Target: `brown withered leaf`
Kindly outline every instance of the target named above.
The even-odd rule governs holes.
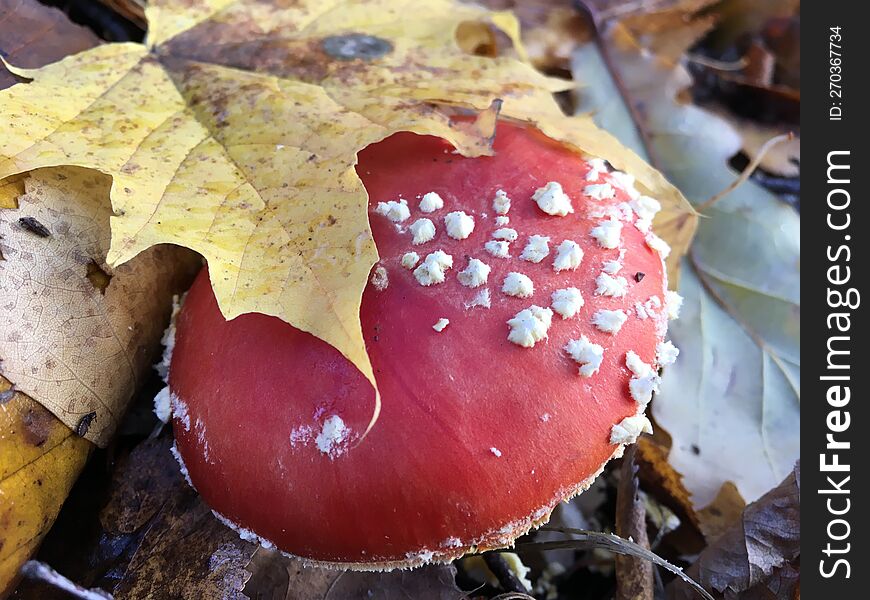
[[[112,592],[116,599],[144,600],[217,598],[243,600],[242,591],[250,574],[246,569],[256,550],[256,545],[242,540],[238,534],[222,525],[184,480],[169,450],[172,438],[165,436],[141,443],[117,471],[110,500],[101,515],[101,521],[107,533],[142,533],[135,551],[123,577]]]
[[[700,530],[707,542],[711,543],[723,535],[734,523],[738,522],[746,505],[736,486],[728,480],[721,487],[713,501],[708,505],[697,511],[697,519]]]
[[[81,436],[105,446],[131,396],[150,365],[170,311],[172,295],[185,287],[200,263],[190,252],[167,246],[155,247],[115,270],[104,262],[109,244],[110,207],[106,199],[110,183],[109,177],[77,167],[36,171],[25,182],[26,194],[18,199],[18,210],[0,210],[0,250],[5,260],[0,261],[0,350],[5,376],[30,397],[38,400]]]
[[[77,53],[98,44],[100,40],[89,30],[73,23],[59,9],[47,7],[36,0],[0,0],[0,54],[10,63],[30,68],[39,67],[68,55]],[[6,88],[19,80],[15,76],[0,68],[0,89]]]
[[[761,32],[770,20],[781,18],[789,18],[799,12],[800,0],[768,0],[764,2],[758,2],[754,0],[724,0],[714,9],[720,21],[714,36],[717,43],[721,46],[733,44],[742,36]]]
[[[671,449],[671,438],[664,429],[655,426],[655,434],[651,436],[642,436],[638,441],[636,458],[639,468],[639,474],[644,490],[651,493],[676,513],[683,523],[688,521],[699,534],[709,543],[720,537],[725,530],[738,520],[746,504],[733,482],[725,482],[711,503],[698,510],[693,506],[688,492],[682,482],[682,477],[668,461],[668,455]]]
[[[167,496],[176,490],[182,488],[178,465],[167,447],[168,442],[162,438],[142,441],[113,472],[110,499],[100,512],[99,520],[104,530],[111,535],[135,533],[146,525],[163,507],[167,500]]]
[[[323,600],[338,578],[342,575],[342,571],[306,566],[299,560],[288,558],[277,551],[259,547],[247,568],[251,575],[244,589],[245,596],[257,600]]]
[[[623,27],[649,51],[667,64],[674,65],[684,58],[689,49],[715,26],[717,19],[716,14],[708,14],[703,11],[713,5],[717,4],[720,0],[676,0],[674,1],[646,3],[629,2],[621,3],[599,2],[594,4],[604,4],[599,9],[599,17],[612,22],[617,22]]]
[[[750,597],[757,598],[790,598],[797,581],[795,571],[800,552],[800,466],[798,462],[791,474],[777,487],[746,507],[739,522],[703,551],[686,574],[709,589],[718,591],[727,600]],[[667,588],[669,600],[688,600],[694,593],[679,581],[675,581]]]

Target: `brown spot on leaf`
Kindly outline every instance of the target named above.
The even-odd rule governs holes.
[[[23,432],[25,441],[28,444],[35,447],[40,447],[46,442],[51,432],[51,428],[54,417],[49,413],[45,411],[36,411],[31,409],[24,413],[22,417]]]

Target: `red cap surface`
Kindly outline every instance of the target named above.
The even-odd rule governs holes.
[[[613,426],[643,410],[630,390],[633,373],[625,364],[629,350],[655,369],[657,345],[665,333],[665,277],[661,256],[628,204],[636,193],[623,175],[607,172],[601,162],[590,163],[532,130],[500,123],[493,157],[462,158],[442,139],[398,134],[361,152],[358,170],[370,195],[370,222],[381,258],[364,293],[361,311],[362,327],[382,398],[380,417],[364,439],[376,396],[364,376],[331,346],[273,317],[250,313],[227,323],[220,313],[204,269],[190,291],[178,316],[170,378],[177,446],[193,484],[216,513],[288,553],[314,561],[354,568],[386,568],[454,558],[472,549],[502,547],[547,518],[555,505],[587,487],[621,445],[610,442]],[[585,300],[577,315],[565,319],[555,311],[545,335],[529,348],[510,341],[508,321],[532,305],[549,310],[554,291],[574,287]],[[506,258],[495,257],[484,248],[498,227],[493,203],[498,189],[512,199],[506,227],[517,231]],[[546,214],[532,196],[550,182],[560,182],[574,210],[562,217]],[[583,336],[604,351],[598,371],[587,377],[564,347]],[[439,249],[453,258],[442,283],[423,286],[414,271]],[[564,240],[574,240],[585,254],[577,269],[554,270],[557,249]],[[457,210],[473,217],[474,229],[465,240],[449,237],[444,217]],[[486,284],[470,288],[459,280],[472,257],[491,267]],[[510,271],[528,276],[535,289],[529,297],[510,296],[501,290]],[[520,258],[531,235],[549,236],[549,254],[537,263]],[[616,247],[606,249],[592,231],[610,218],[622,220]],[[627,317],[614,334],[593,323],[599,310],[623,310]],[[414,246],[411,224],[421,218],[429,218],[437,229],[433,240]],[[411,218],[394,223],[379,202],[406,199]],[[422,195],[434,191],[443,199],[444,207],[429,214],[419,210]],[[405,253],[418,252],[421,261],[409,269],[401,264]],[[481,306],[481,291],[489,289],[489,307]],[[442,317],[450,322],[439,332],[432,328]]]

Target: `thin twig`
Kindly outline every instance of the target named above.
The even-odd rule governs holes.
[[[636,445],[631,445],[623,457],[620,472],[620,481],[617,490],[616,513],[616,523],[617,533],[620,537],[632,540],[640,546],[649,549],[649,543],[646,527],[646,513],[644,505],[639,496],[639,486],[635,461]],[[653,566],[651,562],[635,556],[616,555],[617,590],[615,600],[653,600]]]
[[[613,553],[641,557],[667,570],[681,578],[707,600],[715,599],[699,584],[688,576],[679,568],[652,552],[632,542],[615,535],[599,532],[569,528],[544,526],[539,530],[546,531],[555,531],[576,536],[569,539],[554,541],[525,543],[517,544],[516,548],[518,552],[527,551],[543,551],[559,549],[584,549],[593,548],[602,549]]]
[[[746,66],[747,62],[745,58],[741,58],[736,61],[727,62],[714,59],[698,54],[689,53],[685,56],[688,61],[714,70],[723,71],[737,71],[741,70]]]
[[[495,575],[502,589],[508,592],[512,592],[527,593],[526,588],[512,570],[503,556],[500,552],[488,552],[481,555],[490,571]]]
[[[743,183],[749,178],[759,165],[765,156],[772,148],[780,143],[794,139],[794,134],[790,131],[789,133],[776,136],[770,139],[762,146],[757,154],[736,179],[727,187],[704,202],[695,209],[700,212],[708,209]]]

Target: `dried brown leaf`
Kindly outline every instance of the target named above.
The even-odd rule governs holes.
[[[323,600],[337,579],[342,575],[342,571],[303,565],[301,560],[289,558],[276,551],[260,547],[247,567],[251,577],[243,590],[246,596],[255,600]]]
[[[459,600],[467,597],[455,584],[455,568],[451,565],[430,565],[414,570],[397,570],[385,573],[345,572],[338,578],[324,598],[324,600],[342,600],[352,598],[364,598],[374,600],[403,600],[409,598],[425,598],[429,600]]]
[[[0,0],[0,54],[11,63],[30,68],[39,67],[64,57],[97,45],[100,41],[91,31],[70,21],[59,9],[47,7],[36,0]],[[0,90],[17,82],[18,78],[0,67]]]
[[[754,0],[724,0],[714,9],[720,20],[715,36],[716,40],[721,47],[732,44],[742,36],[761,32],[766,24],[772,19],[793,17],[799,10],[801,0],[768,0],[761,2]]]
[[[738,522],[746,505],[736,486],[731,482],[724,482],[713,502],[697,512],[697,521],[702,534],[708,543],[712,543],[724,534],[734,523]]]
[[[147,600],[217,598],[239,600],[247,598],[241,593],[250,574],[246,569],[256,550],[256,545],[245,541],[218,521],[192,488],[184,481],[169,450],[171,438],[165,437],[141,443],[116,473],[110,501],[101,514],[101,521],[107,532],[138,532],[142,534],[125,574],[112,592],[116,599]]]
[[[746,507],[739,522],[703,551],[687,573],[706,587],[722,594],[727,600],[741,598],[749,591],[752,598],[789,598],[797,581],[794,573],[800,553],[800,468],[799,463],[790,475],[779,485],[756,501]],[[692,592],[682,582],[676,581],[668,586],[668,597],[672,600],[690,599]]]
[[[666,64],[674,65],[684,58],[688,50],[713,29],[717,20],[716,15],[700,14],[712,5],[718,4],[719,0],[680,0],[673,2],[643,3],[635,3],[636,9],[621,14],[610,9],[611,18],[627,30],[643,46]],[[625,3],[623,9],[631,8],[631,3]],[[608,11],[601,13],[606,16]]]

